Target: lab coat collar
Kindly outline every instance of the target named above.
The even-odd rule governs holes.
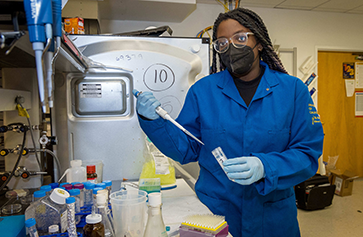
[[[262,77],[258,87],[254,96],[251,102],[252,103],[253,101],[264,97],[271,93],[272,93],[274,87],[278,85],[279,83],[275,75],[275,71],[271,70],[265,62],[261,61],[260,62],[260,63],[265,69],[264,75]],[[233,78],[229,72],[227,71],[229,70],[225,70],[222,72],[222,80],[219,81],[217,85],[222,89],[223,93],[241,105],[245,107],[247,107],[245,103],[239,93],[234,83]]]

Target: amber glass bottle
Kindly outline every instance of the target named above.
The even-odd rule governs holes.
[[[90,165],[88,166],[87,167],[87,180],[88,182],[97,183],[97,177],[95,165]]]

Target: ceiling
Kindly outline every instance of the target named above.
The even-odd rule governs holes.
[[[269,8],[284,9],[305,10],[310,11],[333,12],[345,13],[358,14],[363,14],[363,0],[241,0],[240,7],[258,7]],[[221,4],[216,0],[197,0],[197,3],[216,4]],[[224,0],[220,1],[224,3]]]

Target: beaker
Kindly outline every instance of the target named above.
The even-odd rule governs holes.
[[[116,236],[122,236],[143,237],[144,230],[145,224],[146,210],[146,206],[147,192],[140,190],[124,190],[115,192],[110,195],[113,217]]]

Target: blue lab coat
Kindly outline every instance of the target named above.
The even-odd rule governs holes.
[[[227,70],[211,75],[201,79],[191,86],[188,92],[182,109],[177,119],[179,123],[205,143],[204,147],[186,135],[169,122],[161,118],[152,121],[144,120],[139,117],[140,126],[156,146],[166,155],[183,164],[198,161],[200,168],[200,173],[195,188],[198,198],[215,214],[226,216],[230,232],[235,237],[278,237],[287,236],[291,237],[300,236],[293,186],[304,181],[316,173],[318,166],[318,159],[322,152],[324,134],[320,120],[312,101],[308,89],[302,81],[295,77],[272,70],[265,63],[261,62],[266,71],[248,108],[238,91],[230,74]],[[228,178],[211,153],[216,147],[221,147],[228,158],[232,158],[244,156],[256,156],[261,160],[264,166],[266,177],[253,184],[245,186],[235,183]]]

